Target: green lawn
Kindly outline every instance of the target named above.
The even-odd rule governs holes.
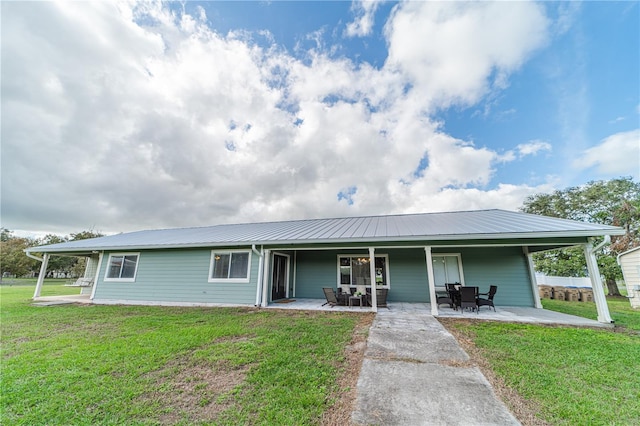
[[[617,325],[615,330],[497,323],[493,322],[446,321],[446,326],[459,336],[471,340],[481,356],[499,379],[536,407],[538,418],[555,425],[623,425],[640,424],[640,333],[640,312],[632,310],[627,299],[617,298],[608,300],[611,313]],[[543,300],[544,308],[596,319],[595,303],[586,303]]]
[[[79,305],[36,307],[29,303],[34,289],[33,285],[4,285],[0,286],[2,334],[1,425],[70,424],[86,425],[105,424],[318,424],[323,414],[343,391],[337,384],[345,363],[344,350],[354,336],[354,331],[367,314],[285,311],[231,308],[185,308]],[[78,289],[57,285],[44,285],[43,294],[78,294]]]

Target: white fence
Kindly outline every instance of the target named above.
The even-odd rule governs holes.
[[[566,277],[548,276],[540,274],[536,274],[536,280],[538,285],[544,285],[566,287],[585,287],[592,288],[590,277]]]

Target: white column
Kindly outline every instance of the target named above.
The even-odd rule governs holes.
[[[259,252],[259,256],[258,275],[256,281],[256,297],[255,306],[260,306],[261,300],[261,289],[263,284],[262,281],[263,264],[264,254],[262,250]]]
[[[262,302],[261,306],[265,307],[268,305],[269,283],[269,270],[271,262],[271,250],[267,249],[268,250],[264,250],[264,258],[263,265],[264,263],[263,281]]]
[[[48,262],[50,255],[46,253],[45,253],[43,257],[43,258],[37,282],[36,287],[33,298],[36,299],[34,298],[40,297],[41,292],[48,264]]]
[[[530,279],[531,288],[533,296],[533,299],[535,303],[535,307],[541,309],[542,305],[540,299],[538,287],[536,278],[534,265],[531,252],[530,254],[527,246],[523,246],[523,252],[527,260],[527,263]]]
[[[584,245],[584,251],[589,275],[591,282],[598,315],[598,321],[604,323],[612,323],[613,321],[610,315],[604,292],[602,281],[601,279],[596,257],[591,243],[589,243]]]
[[[369,246],[370,270],[371,292],[371,297],[372,311],[377,313],[377,297],[376,286],[375,263],[375,248]]]
[[[424,247],[426,257],[426,261],[428,282],[429,292],[431,304],[431,312],[433,316],[438,315],[438,307],[436,294],[435,289],[435,278],[433,268],[432,254],[430,245]]]
[[[103,263],[104,252],[100,252],[99,255],[97,269],[94,283],[90,297],[91,300],[94,300],[99,280],[101,269],[102,261]]]

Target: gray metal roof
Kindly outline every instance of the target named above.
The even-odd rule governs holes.
[[[583,237],[624,234],[623,229],[615,227],[502,210],[481,210],[453,212],[340,218],[220,225],[206,227],[147,230],[30,248],[27,252],[77,252],[91,250],[123,250],[161,248],[170,248],[263,245],[283,244],[292,245],[335,243],[451,240],[471,240],[560,237]]]

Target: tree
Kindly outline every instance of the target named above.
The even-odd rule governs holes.
[[[583,186],[572,187],[549,194],[537,194],[527,198],[520,210],[525,212],[555,217],[609,225],[619,226],[625,229],[625,235],[612,237],[612,244],[597,254],[598,265],[607,285],[610,295],[620,295],[616,280],[623,277],[615,259],[615,255],[640,245],[640,183],[633,181],[630,176],[606,181],[592,181]],[[576,248],[563,249],[534,255],[535,268],[540,272],[562,276],[586,276],[587,272],[583,251]]]
[[[27,238],[13,237],[10,231],[6,231],[7,238],[0,240],[0,278],[6,274],[21,277],[37,269],[36,261],[26,256],[23,250],[34,245],[37,241]],[[4,236],[6,230],[3,229]]]

